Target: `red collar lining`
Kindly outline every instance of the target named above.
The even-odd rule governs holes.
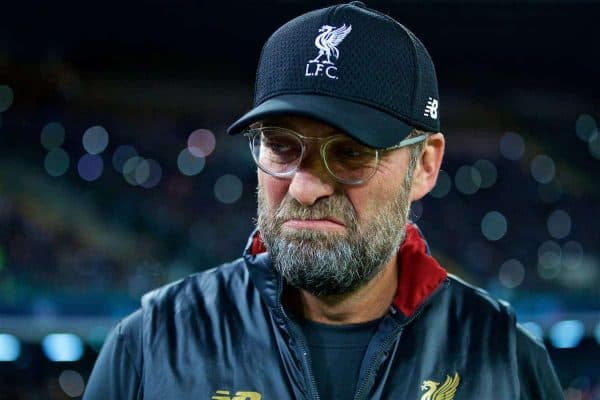
[[[415,225],[411,223],[407,225],[405,239],[399,251],[399,271],[398,288],[394,299],[394,303],[403,314],[408,317],[413,314],[422,302],[434,292],[447,277],[447,273],[432,256],[427,253],[426,244],[419,231]]]

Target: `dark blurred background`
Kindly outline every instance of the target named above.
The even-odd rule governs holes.
[[[134,2],[3,2],[0,15],[0,399],[79,399],[101,344],[114,323],[137,307],[142,294],[155,287],[240,256],[255,215],[255,169],[243,137],[226,137],[225,128],[251,106],[254,73],[261,46],[271,32],[292,17],[333,2],[280,0],[245,2],[160,1]],[[430,196],[413,205],[412,218],[419,223],[436,256],[448,270],[512,303],[522,324],[546,342],[568,399],[600,399],[600,181],[599,38],[600,4],[588,1],[367,1],[367,5],[389,13],[416,33],[429,49],[437,68],[440,85],[440,114],[448,148],[439,182]]]

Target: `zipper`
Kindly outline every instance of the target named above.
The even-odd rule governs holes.
[[[281,298],[283,287],[283,279],[278,276],[278,285],[277,296],[278,310],[287,328],[291,335],[299,345],[302,355],[302,363],[305,369],[309,384],[308,390],[311,398],[315,400],[320,400],[311,364],[310,353],[303,334],[293,321],[288,318],[281,302]]]
[[[376,373],[377,369],[375,366],[379,357],[389,350],[390,346],[395,340],[399,341],[404,330],[404,328],[418,317],[427,304],[429,304],[432,300],[441,290],[447,286],[449,282],[447,277],[441,285],[421,304],[416,312],[400,325],[399,330],[392,333],[387,336],[380,347],[379,351],[373,356],[361,385],[355,394],[354,400],[359,400],[366,399],[367,388],[370,378]],[[397,312],[392,304],[391,309],[392,314],[396,314]]]
[[[357,400],[363,399],[364,393],[366,392],[367,386],[372,377],[376,372],[377,368],[375,366],[379,357],[389,350],[390,345],[394,342],[395,339],[399,340],[404,328],[402,326],[398,332],[394,332],[387,337],[381,345],[380,349],[372,359],[369,366],[366,374],[362,384],[356,392],[354,399]]]
[[[309,391],[313,399],[318,400],[320,399],[316,386],[316,381],[313,374],[311,364],[311,360],[309,350],[304,339],[302,332],[298,329],[293,321],[289,321],[288,326],[292,335],[300,345],[302,353],[302,359],[304,366],[306,369],[309,380]]]

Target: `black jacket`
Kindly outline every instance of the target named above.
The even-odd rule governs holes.
[[[107,399],[281,400],[318,398],[310,364],[310,355],[300,329],[287,315],[280,301],[284,282],[272,267],[256,232],[251,238],[243,258],[173,283],[144,296],[141,308],[118,324],[105,343],[88,383],[84,400]],[[459,400],[463,399],[563,399],[562,391],[544,346],[522,330],[508,305],[446,273],[428,253],[427,245],[414,225],[409,225],[406,239],[400,250],[399,286],[396,297],[370,343],[362,364],[355,399]]]

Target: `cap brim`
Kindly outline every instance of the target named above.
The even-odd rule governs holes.
[[[238,133],[253,123],[269,117],[288,115],[302,116],[312,118],[324,122],[349,135],[361,142],[374,148],[386,148],[396,145],[408,135],[413,128],[390,114],[365,105],[342,99],[323,95],[309,94],[287,94],[274,97],[267,100],[247,113],[230,126],[227,131],[231,135]]]

